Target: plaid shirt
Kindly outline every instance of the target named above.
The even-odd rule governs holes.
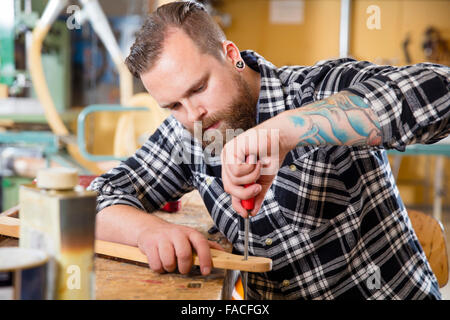
[[[440,295],[437,282],[411,224],[395,183],[384,148],[337,146],[306,146],[293,149],[287,156],[266,196],[259,214],[250,218],[249,255],[268,257],[273,260],[273,270],[266,273],[249,273],[249,299],[324,299],[347,298],[380,299],[439,299]],[[253,51],[245,51],[241,53],[248,66],[261,73],[261,84],[257,116],[258,124],[288,109],[299,108],[314,101],[322,99],[345,89],[363,97],[378,115],[383,135],[383,147],[403,150],[405,145],[416,142],[433,143],[449,134],[450,128],[449,68],[440,65],[424,64],[403,67],[379,66],[346,58],[320,62],[313,66],[289,66],[277,68]],[[232,208],[230,197],[222,187],[220,156],[208,158],[203,154],[201,145],[192,138],[177,120],[170,116],[135,154],[115,168],[95,180],[90,187],[98,192],[98,210],[117,204],[125,204],[150,212],[194,189],[198,189],[215,224],[233,245],[233,252],[244,254],[244,221]]]

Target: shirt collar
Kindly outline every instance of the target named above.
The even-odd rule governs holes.
[[[256,123],[258,124],[276,115],[277,114],[286,110],[284,100],[284,95],[283,86],[278,74],[277,68],[273,64],[257,53],[251,50],[246,50],[241,52],[241,56],[247,65],[254,70],[260,73],[261,77],[259,96],[257,106],[257,114]]]

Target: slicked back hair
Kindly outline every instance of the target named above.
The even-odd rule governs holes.
[[[219,26],[208,13],[203,5],[194,1],[181,1],[166,4],[158,7],[156,11],[148,15],[146,21],[136,35],[136,39],[130,50],[130,53],[125,62],[128,68],[133,75],[138,78],[143,73],[151,69],[158,59],[163,49],[164,41],[170,28],[178,28],[184,31],[197,46],[201,52],[210,54],[220,59],[221,55],[222,43],[226,38],[224,33]]]

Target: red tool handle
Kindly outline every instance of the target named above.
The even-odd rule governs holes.
[[[246,200],[241,200],[241,204],[246,210],[250,211],[254,209],[254,204],[255,198],[251,198]],[[244,185],[245,189],[246,188],[253,185],[253,183],[251,184]]]

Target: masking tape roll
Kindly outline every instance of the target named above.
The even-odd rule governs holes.
[[[38,171],[37,178],[37,187],[44,189],[62,190],[73,189],[78,183],[78,173],[76,169],[61,167],[52,168],[42,169]]]

